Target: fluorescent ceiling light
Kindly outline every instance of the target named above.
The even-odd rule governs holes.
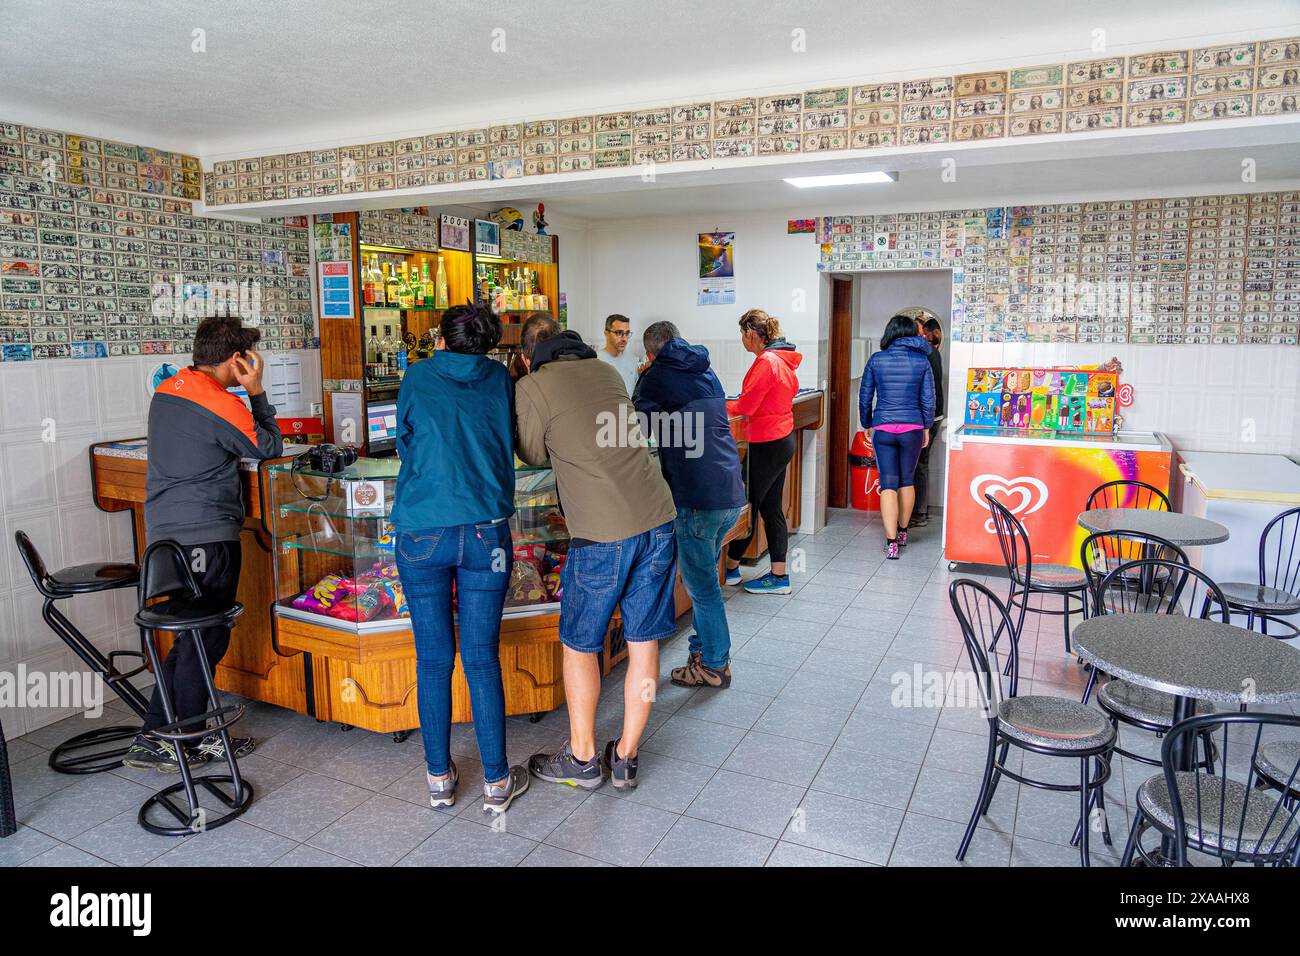
[[[897,181],[897,173],[881,171],[868,171],[868,172],[785,178],[785,182],[800,188],[879,183],[891,183]]]

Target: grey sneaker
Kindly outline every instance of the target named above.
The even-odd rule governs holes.
[[[179,765],[177,759],[175,746],[172,742],[151,737],[141,734],[136,737],[123,759],[123,765],[129,768],[143,770],[155,770],[165,773],[179,773]],[[186,750],[186,763],[192,767],[207,763],[209,759],[208,755]]]
[[[225,747],[218,733],[210,733],[202,739],[196,749],[197,753],[207,757],[212,760],[225,760]],[[231,735],[230,739],[235,758],[241,759],[254,751],[256,744],[255,738],[249,737],[238,737]]]
[[[430,774],[426,774],[430,797],[430,807],[436,808],[453,806],[455,802],[455,792],[458,782],[458,771],[454,761],[449,761],[449,770],[446,778],[440,780],[436,779]]]
[[[521,766],[510,767],[505,782],[499,785],[484,783],[483,811],[496,815],[506,813],[515,798],[527,791],[530,784],[530,777],[527,769]]]
[[[637,784],[636,774],[638,761],[636,757],[623,758],[618,756],[617,750],[618,740],[612,740],[607,743],[603,753],[602,762],[614,787],[618,789],[627,788],[635,788]]]
[[[594,755],[589,762],[580,761],[573,755],[570,744],[567,740],[565,745],[553,755],[539,753],[532,756],[529,761],[529,769],[533,775],[547,782],[558,783],[590,790],[600,787],[604,781],[604,776],[599,755]]]

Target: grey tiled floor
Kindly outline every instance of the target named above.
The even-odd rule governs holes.
[[[455,726],[451,740],[463,780],[461,804],[445,811],[429,810],[419,734],[401,743],[252,702],[240,732],[258,737],[260,747],[240,764],[258,792],[253,808],[230,826],[179,840],[149,836],[134,821],[142,800],[170,779],[127,770],[86,778],[55,775],[46,765],[48,747],[87,727],[78,717],[11,742],[20,831],[0,844],[0,865],[340,865],[736,865],[755,866],[950,865],[978,789],[988,726],[972,708],[922,697],[910,706],[895,697],[898,676],[943,681],[967,668],[960,638],[947,601],[948,572],[940,554],[938,523],[914,533],[901,561],[883,562],[881,529],[873,515],[836,511],[822,533],[792,540],[793,595],[757,596],[727,589],[733,640],[733,687],[726,691],[674,688],[665,675],[685,658],[689,614],[663,648],[660,692],[642,749],[639,789],[586,793],[536,782],[500,826],[485,821],[474,798],[481,769],[471,726]],[[1003,782],[980,825],[965,866],[1075,866],[1079,860],[1069,841],[1077,815],[1077,798]],[[1060,619],[1029,616],[1022,639],[1022,692],[1079,697],[1085,676],[1072,657],[1064,656]],[[1093,865],[1117,863],[1137,788],[1155,769],[1119,759],[1107,791],[1114,849],[1093,839]],[[521,717],[509,720],[508,743],[512,763],[562,743],[568,722],[562,709],[534,724]],[[602,738],[618,734],[621,711],[621,671],[608,678],[597,717]],[[1049,779],[1074,780],[1078,764],[1029,756],[1023,767]],[[1154,754],[1155,741],[1124,733],[1129,748]]]

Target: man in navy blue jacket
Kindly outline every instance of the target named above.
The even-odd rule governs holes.
[[[642,336],[649,365],[638,383],[632,400],[638,413],[646,418],[642,431],[655,436],[664,475],[670,487],[677,511],[675,526],[679,565],[684,585],[693,602],[694,634],[690,637],[688,663],[671,671],[672,682],[684,686],[730,687],[730,635],[719,578],[718,565],[725,536],[735,525],[746,498],[737,446],[730,430],[724,390],[710,366],[708,349],[685,342],[672,322],[653,323]]]

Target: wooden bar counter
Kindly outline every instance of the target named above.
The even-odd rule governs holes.
[[[241,533],[242,565],[238,596],[245,609],[232,632],[230,647],[216,671],[217,687],[305,714],[383,733],[403,734],[418,727],[416,656],[409,624],[405,620],[390,630],[363,632],[344,625],[332,626],[277,613],[277,600],[284,588],[278,585],[268,467],[290,461],[289,457],[261,463],[245,459],[240,472],[247,516]],[[538,715],[563,705],[562,648],[558,639],[559,603],[541,613],[507,614],[502,618],[500,652],[507,713]],[[147,454],[144,438],[95,444],[90,454],[95,501],[103,511],[131,511],[137,560],[147,545],[143,515]],[[471,721],[468,687],[458,657],[452,683],[453,722]],[[617,612],[607,635],[601,668],[606,673],[627,655]],[[281,576],[297,570],[300,551],[280,554]],[[675,598],[678,615],[690,609],[691,602],[678,576]],[[747,509],[728,538],[747,533]],[[158,636],[161,651],[171,646],[166,635]]]

